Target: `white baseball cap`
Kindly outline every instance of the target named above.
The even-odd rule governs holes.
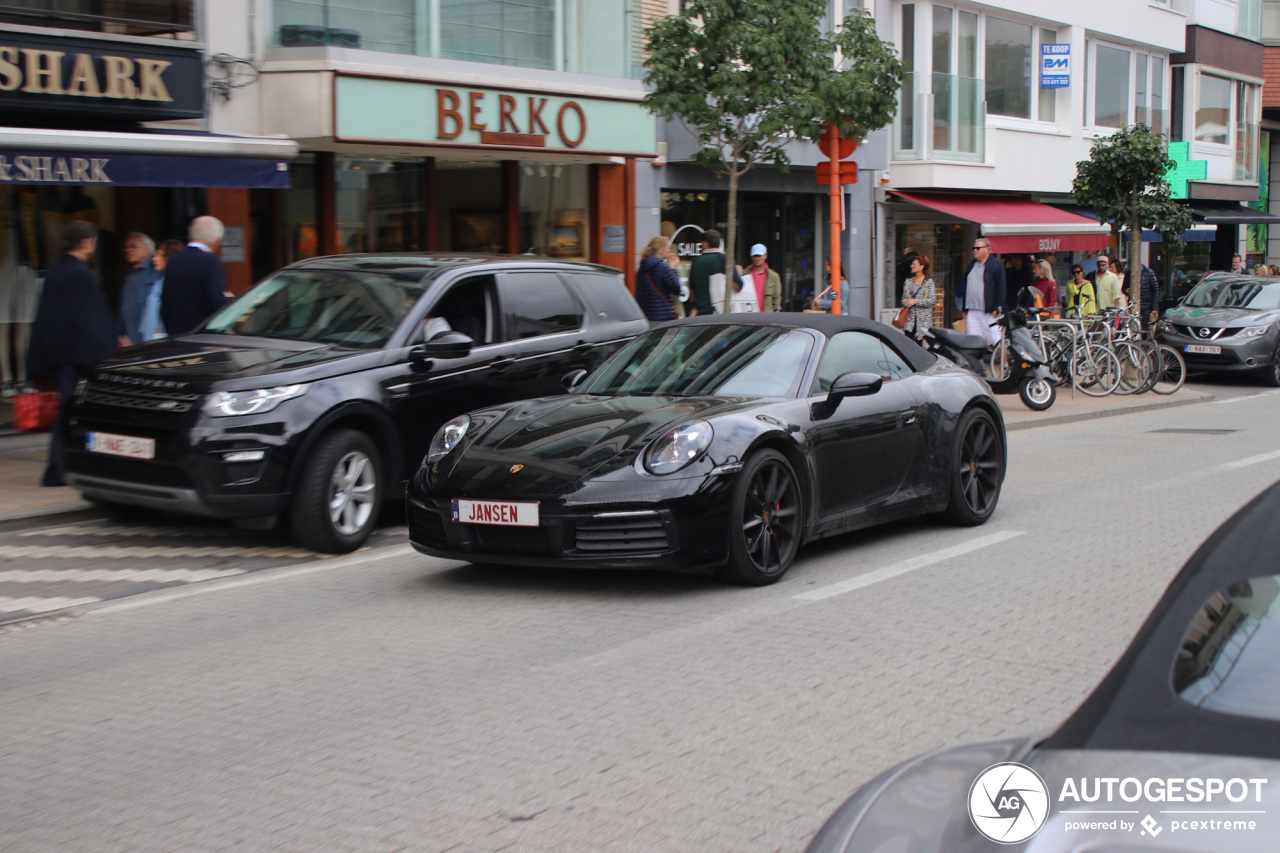
[[[752,246],[749,252],[750,256],[767,255],[767,250],[764,244],[757,243]]]

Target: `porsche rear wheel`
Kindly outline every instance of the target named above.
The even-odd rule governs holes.
[[[781,453],[765,449],[748,458],[733,487],[730,503],[728,560],[719,573],[724,580],[745,585],[766,585],[777,581],[789,568],[798,549],[803,528],[803,505],[799,482],[791,465]]]
[[[999,498],[1004,474],[1004,451],[1002,439],[991,415],[980,409],[970,409],[961,419],[956,432],[956,442],[952,464],[949,503],[944,513],[951,522],[966,526],[974,526],[984,523],[993,513]]]

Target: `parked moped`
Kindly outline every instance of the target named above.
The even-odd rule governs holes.
[[[1026,326],[1027,310],[1020,308],[1002,315],[992,326],[1001,325],[1005,330],[1004,340],[997,346],[994,359],[984,338],[977,335],[962,334],[946,328],[931,327],[923,337],[926,348],[938,355],[942,355],[986,380],[994,392],[1000,394],[1017,393],[1027,407],[1037,411],[1048,410],[1056,399],[1057,381],[1045,362],[1035,341]]]

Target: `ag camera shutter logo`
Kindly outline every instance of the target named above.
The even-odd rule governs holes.
[[[968,811],[975,828],[987,839],[1002,844],[1020,843],[1034,836],[1042,827],[1048,818],[1050,801],[1046,784],[1036,771],[1024,765],[1013,762],[1003,762],[987,768],[974,780],[969,794]]]

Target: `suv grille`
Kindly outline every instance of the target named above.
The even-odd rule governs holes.
[[[1231,337],[1238,333],[1244,327],[1208,327],[1208,335],[1201,335],[1202,328],[1207,328],[1174,324],[1173,328],[1179,333],[1199,341],[1214,341]]]
[[[599,518],[578,522],[575,527],[575,547],[579,552],[602,553],[651,553],[669,550],[669,540],[664,522],[657,512],[645,512],[622,516]]]
[[[90,379],[89,386],[85,391],[85,402],[97,406],[111,406],[122,409],[139,409],[150,412],[172,412],[176,414],[189,411],[200,401],[201,393],[185,388],[166,388],[160,385],[135,385],[102,379],[100,373],[98,378]]]
[[[193,488],[191,476],[182,468],[172,465],[97,454],[74,453],[67,455],[65,464],[68,472],[139,484],[171,488]]]

